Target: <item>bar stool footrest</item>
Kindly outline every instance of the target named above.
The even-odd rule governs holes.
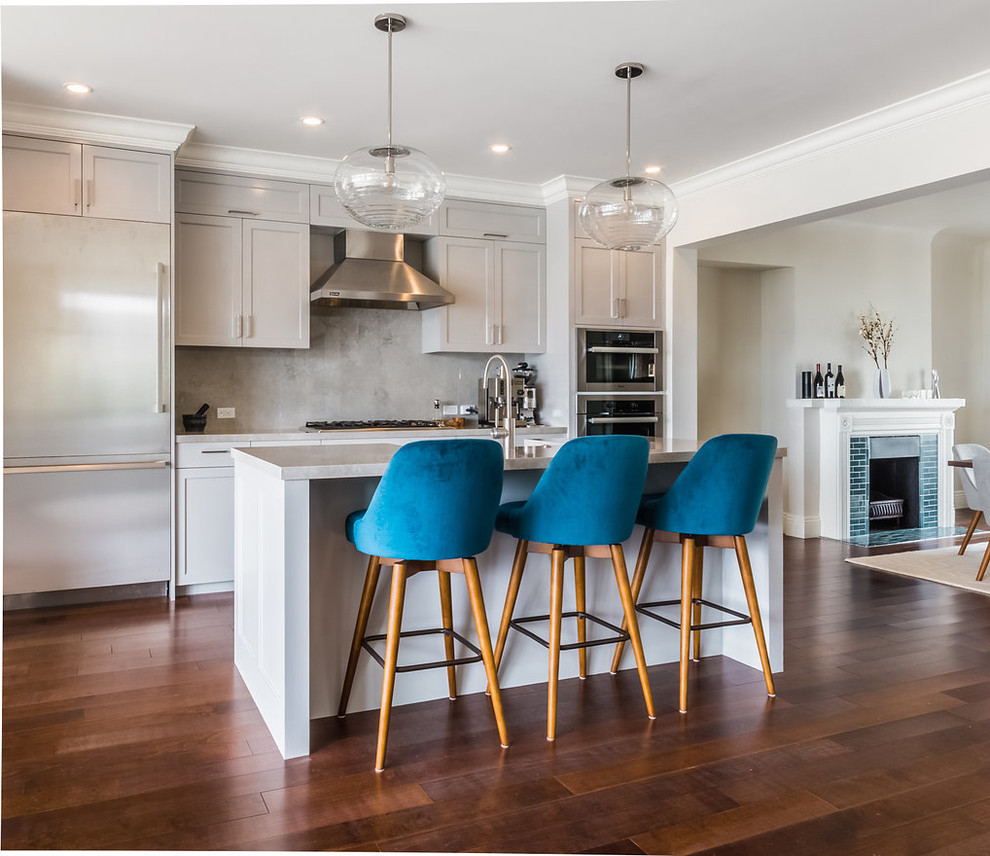
[[[430,669],[470,664],[482,661],[482,654],[481,650],[455,631],[442,628],[435,628],[413,631],[406,631],[399,634],[400,639],[430,635],[442,635],[452,637],[474,653],[473,656],[466,656],[419,664],[410,664],[402,666],[396,666],[395,673],[402,673]],[[377,634],[364,637],[361,643],[363,648],[384,668],[385,664],[384,658],[375,650],[371,643],[386,640],[388,634]]]
[[[747,624],[753,624],[750,616],[704,599],[692,598],[692,604],[699,604],[729,615],[735,616],[735,620],[728,620],[689,625],[692,631]],[[637,604],[635,608],[637,612],[675,628],[680,629],[681,622],[656,613],[649,610],[659,607],[675,605],[680,605],[681,601],[676,599],[662,601]]]
[[[582,642],[562,643],[559,647],[561,651],[586,648],[598,645],[613,644],[620,641],[629,641],[630,635],[623,629],[587,612],[573,611],[561,613],[561,618],[582,618],[612,631],[615,635],[605,638],[589,640]],[[520,624],[551,620],[549,615],[518,617],[510,620],[510,626],[537,642],[549,650],[550,646],[549,642]]]

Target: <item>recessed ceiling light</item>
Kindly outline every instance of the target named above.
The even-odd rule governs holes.
[[[79,94],[87,94],[92,92],[92,87],[91,87],[84,83],[78,82],[69,82],[64,84],[63,88],[72,93]]]
[[[322,117],[316,116],[303,116],[300,120],[303,125],[314,127],[322,125],[326,122]]]
[[[495,143],[491,144],[489,148],[492,153],[499,154],[503,154],[508,152],[511,148],[510,144],[502,143]]]
[[[662,167],[658,165],[649,165],[644,168],[644,172],[647,174],[657,174],[662,171]]]

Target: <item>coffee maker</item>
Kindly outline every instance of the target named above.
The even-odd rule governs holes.
[[[537,424],[537,392],[535,384],[536,369],[525,362],[520,362],[512,371],[512,376],[509,380],[509,394],[506,396],[505,379],[501,377],[490,377],[486,379],[479,379],[478,386],[479,394],[478,403],[479,425],[484,426],[497,424],[498,418],[496,412],[497,402],[506,401],[510,403],[517,428]]]

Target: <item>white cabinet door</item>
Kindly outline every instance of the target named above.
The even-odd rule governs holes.
[[[177,470],[177,543],[176,584],[180,586],[233,581],[234,471],[233,467],[183,469]]]
[[[82,147],[82,156],[84,215],[112,219],[169,223],[171,219],[172,208],[171,189],[171,159],[169,155],[133,151],[88,145]]]
[[[241,316],[241,263],[242,231],[241,220],[235,218],[182,214],[176,216],[176,254],[175,345],[216,345],[239,346],[241,342],[238,320]]]
[[[82,175],[81,146],[78,144],[3,135],[3,208],[7,210],[68,215],[80,215],[82,202]]]
[[[497,345],[504,350],[517,353],[543,352],[546,348],[545,329],[546,284],[545,279],[545,249],[541,245],[521,243],[495,242],[495,279],[497,319]]]
[[[662,264],[663,254],[651,251],[639,251],[637,252],[616,252],[622,265],[620,277],[623,287],[621,310],[621,319],[624,324],[630,326],[654,328],[661,326],[662,312],[661,300],[662,290]]]
[[[243,224],[242,245],[242,312],[244,316],[242,346],[247,347],[280,347],[309,348],[309,225],[245,220]]]
[[[463,238],[439,238],[426,244],[424,256],[428,271],[446,288],[454,294],[455,302],[450,305],[422,312],[424,351],[486,352],[493,349],[495,341],[494,246],[492,241]]]
[[[441,206],[439,213],[439,234],[448,236],[486,238],[542,244],[546,243],[546,217],[544,208],[463,200],[446,200]]]
[[[612,251],[589,240],[576,240],[574,254],[575,322],[579,324],[609,325],[615,324],[617,317],[617,300],[616,289],[618,284]]]
[[[175,183],[176,191],[175,208],[176,212],[209,215],[248,217],[273,221],[303,223],[309,223],[310,196],[308,185],[290,182],[178,170]]]
[[[3,141],[4,208],[8,210],[97,217],[107,219],[167,223],[171,222],[171,159],[169,155],[4,135]]]

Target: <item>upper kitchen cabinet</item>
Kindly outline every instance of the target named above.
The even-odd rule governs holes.
[[[3,136],[3,206],[5,210],[83,216],[121,220],[167,223],[171,221],[172,164],[170,155],[7,135]]]
[[[662,313],[663,253],[659,251],[643,251],[633,252],[609,250],[589,239],[579,238],[574,241],[574,296],[576,324],[615,327],[637,327],[657,329],[662,325]]]
[[[297,183],[181,170],[176,170],[176,212],[193,214],[231,216],[292,223],[309,223],[309,185]]]
[[[332,186],[310,185],[310,223],[315,226],[329,227],[335,229],[363,229],[367,228],[351,217],[340,202]],[[416,237],[432,237],[438,235],[438,213],[435,212],[431,217],[405,230],[403,234]]]
[[[544,208],[479,202],[463,200],[447,200],[439,208],[439,235],[524,242],[546,245],[546,217]]]
[[[176,214],[176,259],[175,344],[180,345],[309,348],[309,224],[254,220],[236,217]]]
[[[455,303],[422,313],[423,351],[427,352],[540,353],[546,350],[546,293],[545,212],[541,209],[522,206],[453,201],[442,204],[440,211],[440,237],[425,243],[424,270],[455,296]],[[450,234],[454,228],[470,234]],[[492,216],[488,222],[484,216],[486,209]]]

